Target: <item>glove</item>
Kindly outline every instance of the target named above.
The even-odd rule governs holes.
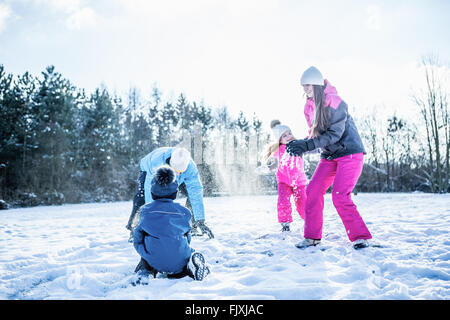
[[[290,142],[286,145],[286,151],[292,156],[302,156],[305,152],[314,150],[315,149],[315,145],[313,140],[312,139],[308,139],[306,140],[294,140]]]
[[[198,227],[202,232],[203,234],[207,234],[210,239],[213,238],[214,238],[214,236],[212,232],[209,227],[205,225],[205,221],[203,220],[199,220],[196,222]]]

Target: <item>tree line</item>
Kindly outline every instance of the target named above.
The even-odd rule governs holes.
[[[407,120],[394,115],[385,119],[380,119],[376,113],[370,114],[357,121],[362,134],[367,153],[364,170],[359,183],[359,189],[365,191],[379,191],[383,192],[402,191],[420,191],[440,193],[450,192],[450,132],[448,103],[449,83],[449,67],[441,64],[438,57],[433,55],[428,55],[421,58],[421,69],[423,73],[424,87],[411,93],[411,99],[417,108],[418,117]],[[415,114],[415,110],[411,110],[411,114]]]
[[[202,144],[207,145],[214,132],[231,131],[237,138],[251,132],[262,136],[261,127],[262,123],[255,114],[248,120],[241,111],[235,120],[226,107],[213,108],[197,102],[190,102],[182,92],[175,101],[164,101],[160,90],[155,85],[147,98],[143,97],[139,89],[131,87],[126,98],[111,93],[104,87],[98,88],[92,93],[76,87],[52,66],[47,67],[38,78],[28,73],[17,76],[6,72],[4,66],[0,66],[0,198],[13,205],[29,205],[128,200],[134,195],[139,167],[139,160],[155,148],[180,144],[188,133],[200,128]],[[207,196],[220,191],[219,179],[215,178],[211,164],[198,164]]]
[[[268,130],[255,113],[250,120],[241,111],[235,119],[226,107],[210,107],[201,102],[189,101],[182,92],[174,101],[165,99],[156,85],[146,96],[137,88],[131,87],[126,98],[108,91],[106,87],[97,88],[91,94],[75,86],[52,66],[48,67],[37,77],[27,72],[17,76],[6,72],[4,65],[0,66],[0,198],[14,206],[128,200],[134,195],[140,159],[155,148],[183,144],[187,147],[200,144],[202,151],[198,165],[206,195],[274,192],[276,185],[273,175],[260,176],[255,173],[255,167],[261,164],[262,155],[271,138]],[[409,122],[394,115],[386,120],[380,119],[375,115],[355,119],[367,151],[364,169],[356,190],[368,192],[414,191],[449,192],[449,141],[450,137],[447,91],[437,71],[439,67],[434,59],[423,60],[427,86],[424,91],[413,96],[422,116],[417,123]],[[310,178],[319,159],[312,155],[307,157],[306,166],[307,174]],[[230,137],[224,141],[224,131]],[[241,160],[229,162],[230,157]],[[200,135],[201,139],[197,144],[195,139]],[[248,161],[252,156],[256,161]]]

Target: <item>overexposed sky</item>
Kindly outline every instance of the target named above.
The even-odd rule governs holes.
[[[249,0],[0,0],[0,61],[9,73],[20,74],[28,71],[37,76],[47,65],[52,65],[75,85],[90,92],[103,83],[112,91],[125,94],[131,86],[137,86],[146,97],[155,83],[166,97],[175,97],[182,91],[190,101],[204,101],[206,105],[216,107],[227,106],[235,116],[240,109],[250,118],[254,111],[261,118],[268,130],[270,120],[279,119],[292,127],[296,135],[303,136],[307,130],[303,114],[304,97],[299,82],[302,71],[314,64],[336,88],[354,115],[360,117],[376,110],[407,116],[416,111],[409,97],[413,89],[420,86],[423,75],[418,67],[421,57],[428,54],[437,54],[444,64],[450,62],[450,1],[442,0],[351,1]]]

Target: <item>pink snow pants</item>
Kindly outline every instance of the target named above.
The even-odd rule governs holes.
[[[278,214],[278,220],[280,223],[289,222],[289,223],[293,221],[292,216],[291,200],[291,196],[293,195],[296,208],[301,218],[304,219],[305,215],[306,190],[306,186],[291,186],[285,183],[279,182],[278,185],[278,200],[277,204]]]
[[[324,196],[328,188],[333,184],[332,199],[334,205],[345,227],[348,237],[352,242],[359,239],[371,239],[372,237],[370,233],[351,198],[351,193],[355,186],[362,171],[363,165],[363,153],[359,153],[338,158],[331,160],[321,159],[309,184],[306,191],[307,196],[305,208],[305,214],[304,237],[312,239],[322,239],[322,234],[323,220]]]

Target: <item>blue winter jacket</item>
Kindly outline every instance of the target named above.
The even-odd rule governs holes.
[[[205,219],[203,196],[203,187],[201,182],[196,164],[191,159],[187,169],[177,177],[178,185],[185,183],[189,199],[190,199],[194,217],[196,221]],[[175,147],[162,147],[156,149],[140,160],[140,164],[141,170],[147,172],[144,186],[145,200],[148,204],[152,201],[151,192],[151,181],[158,167],[167,164],[166,161],[171,155]]]
[[[180,273],[187,264],[191,255],[194,250],[190,247],[191,238],[189,232],[191,228],[190,225],[191,214],[188,209],[170,199],[159,199],[143,206],[140,213],[140,222],[134,232],[134,247],[141,257],[146,260],[148,264],[160,272],[166,272],[171,274]]]

